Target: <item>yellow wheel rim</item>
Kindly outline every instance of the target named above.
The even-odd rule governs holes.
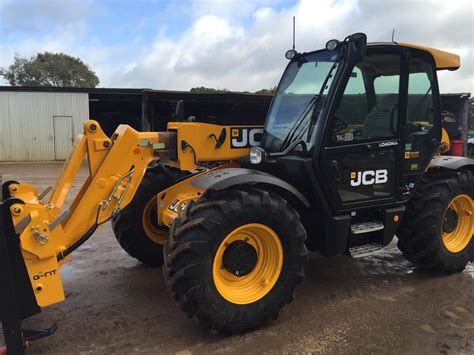
[[[158,218],[157,213],[157,201],[155,195],[148,203],[144,210],[142,217],[142,222],[143,228],[147,236],[153,241],[158,244],[163,245],[169,237],[168,232],[158,227],[157,218]]]
[[[253,223],[244,225],[234,230],[223,240],[218,249],[214,259],[213,268],[213,277],[215,285],[218,291],[226,300],[235,304],[247,304],[255,302],[267,295],[274,286],[280,275],[283,263],[283,249],[278,235],[270,228],[262,224]],[[247,275],[239,277],[227,270],[223,265],[223,259],[226,248],[232,243],[237,241],[244,241],[252,246],[255,250],[257,254],[257,260],[253,269]]]
[[[453,253],[461,252],[469,243],[472,237],[473,231],[473,202],[470,196],[463,194],[455,197],[450,203],[444,214],[442,233],[443,242],[447,250]]]

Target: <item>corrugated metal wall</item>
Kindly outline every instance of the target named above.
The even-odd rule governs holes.
[[[89,118],[88,93],[23,92],[7,92],[0,92],[0,161],[27,161],[60,160],[67,156],[72,145],[72,139],[81,132],[83,122]],[[71,144],[66,144],[71,140]]]

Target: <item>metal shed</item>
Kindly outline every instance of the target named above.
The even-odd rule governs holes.
[[[72,146],[74,138],[82,131],[82,123],[89,118],[89,105],[87,93],[69,92],[54,92],[0,91],[0,161],[25,161],[62,160],[66,159]]]
[[[168,122],[173,119],[177,101],[184,100],[187,116],[193,115],[203,122],[222,124],[244,124],[248,121],[263,123],[272,96],[238,93],[198,93],[130,88],[98,88],[94,89],[45,87],[22,87],[0,86],[0,161],[31,161],[62,160],[66,159],[71,148],[74,137],[81,132],[83,122],[90,118],[98,121],[106,134],[111,135],[119,124],[127,124],[138,130],[164,130]]]

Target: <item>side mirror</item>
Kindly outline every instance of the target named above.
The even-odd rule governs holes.
[[[183,100],[179,100],[177,103],[175,114],[172,116],[175,120],[176,122],[180,122],[184,121],[184,102]]]
[[[367,43],[367,38],[366,34],[362,33],[355,33],[350,36],[348,40],[347,55],[347,61],[351,64],[355,64],[361,61],[365,54]]]

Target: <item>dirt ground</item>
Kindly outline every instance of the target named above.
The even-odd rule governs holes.
[[[210,334],[178,309],[165,287],[160,269],[144,266],[126,254],[115,241],[110,225],[106,224],[99,228],[91,240],[74,253],[71,261],[61,269],[67,298],[65,302],[45,308],[42,313],[26,321],[25,325],[30,328],[41,328],[57,322],[59,328],[54,336],[33,343],[29,354],[78,353],[163,353],[196,354],[212,352],[219,353],[367,353],[474,354],[474,265],[470,264],[462,274],[438,277],[418,271],[404,259],[394,243],[375,256],[358,259],[346,257],[324,258],[316,254],[311,255],[306,265],[306,280],[297,290],[294,302],[284,307],[278,320],[257,331],[243,335],[228,337]],[[3,180],[14,179],[35,184],[41,189],[53,183],[62,163],[2,163],[0,169]],[[81,176],[85,176],[88,170],[82,169]]]

